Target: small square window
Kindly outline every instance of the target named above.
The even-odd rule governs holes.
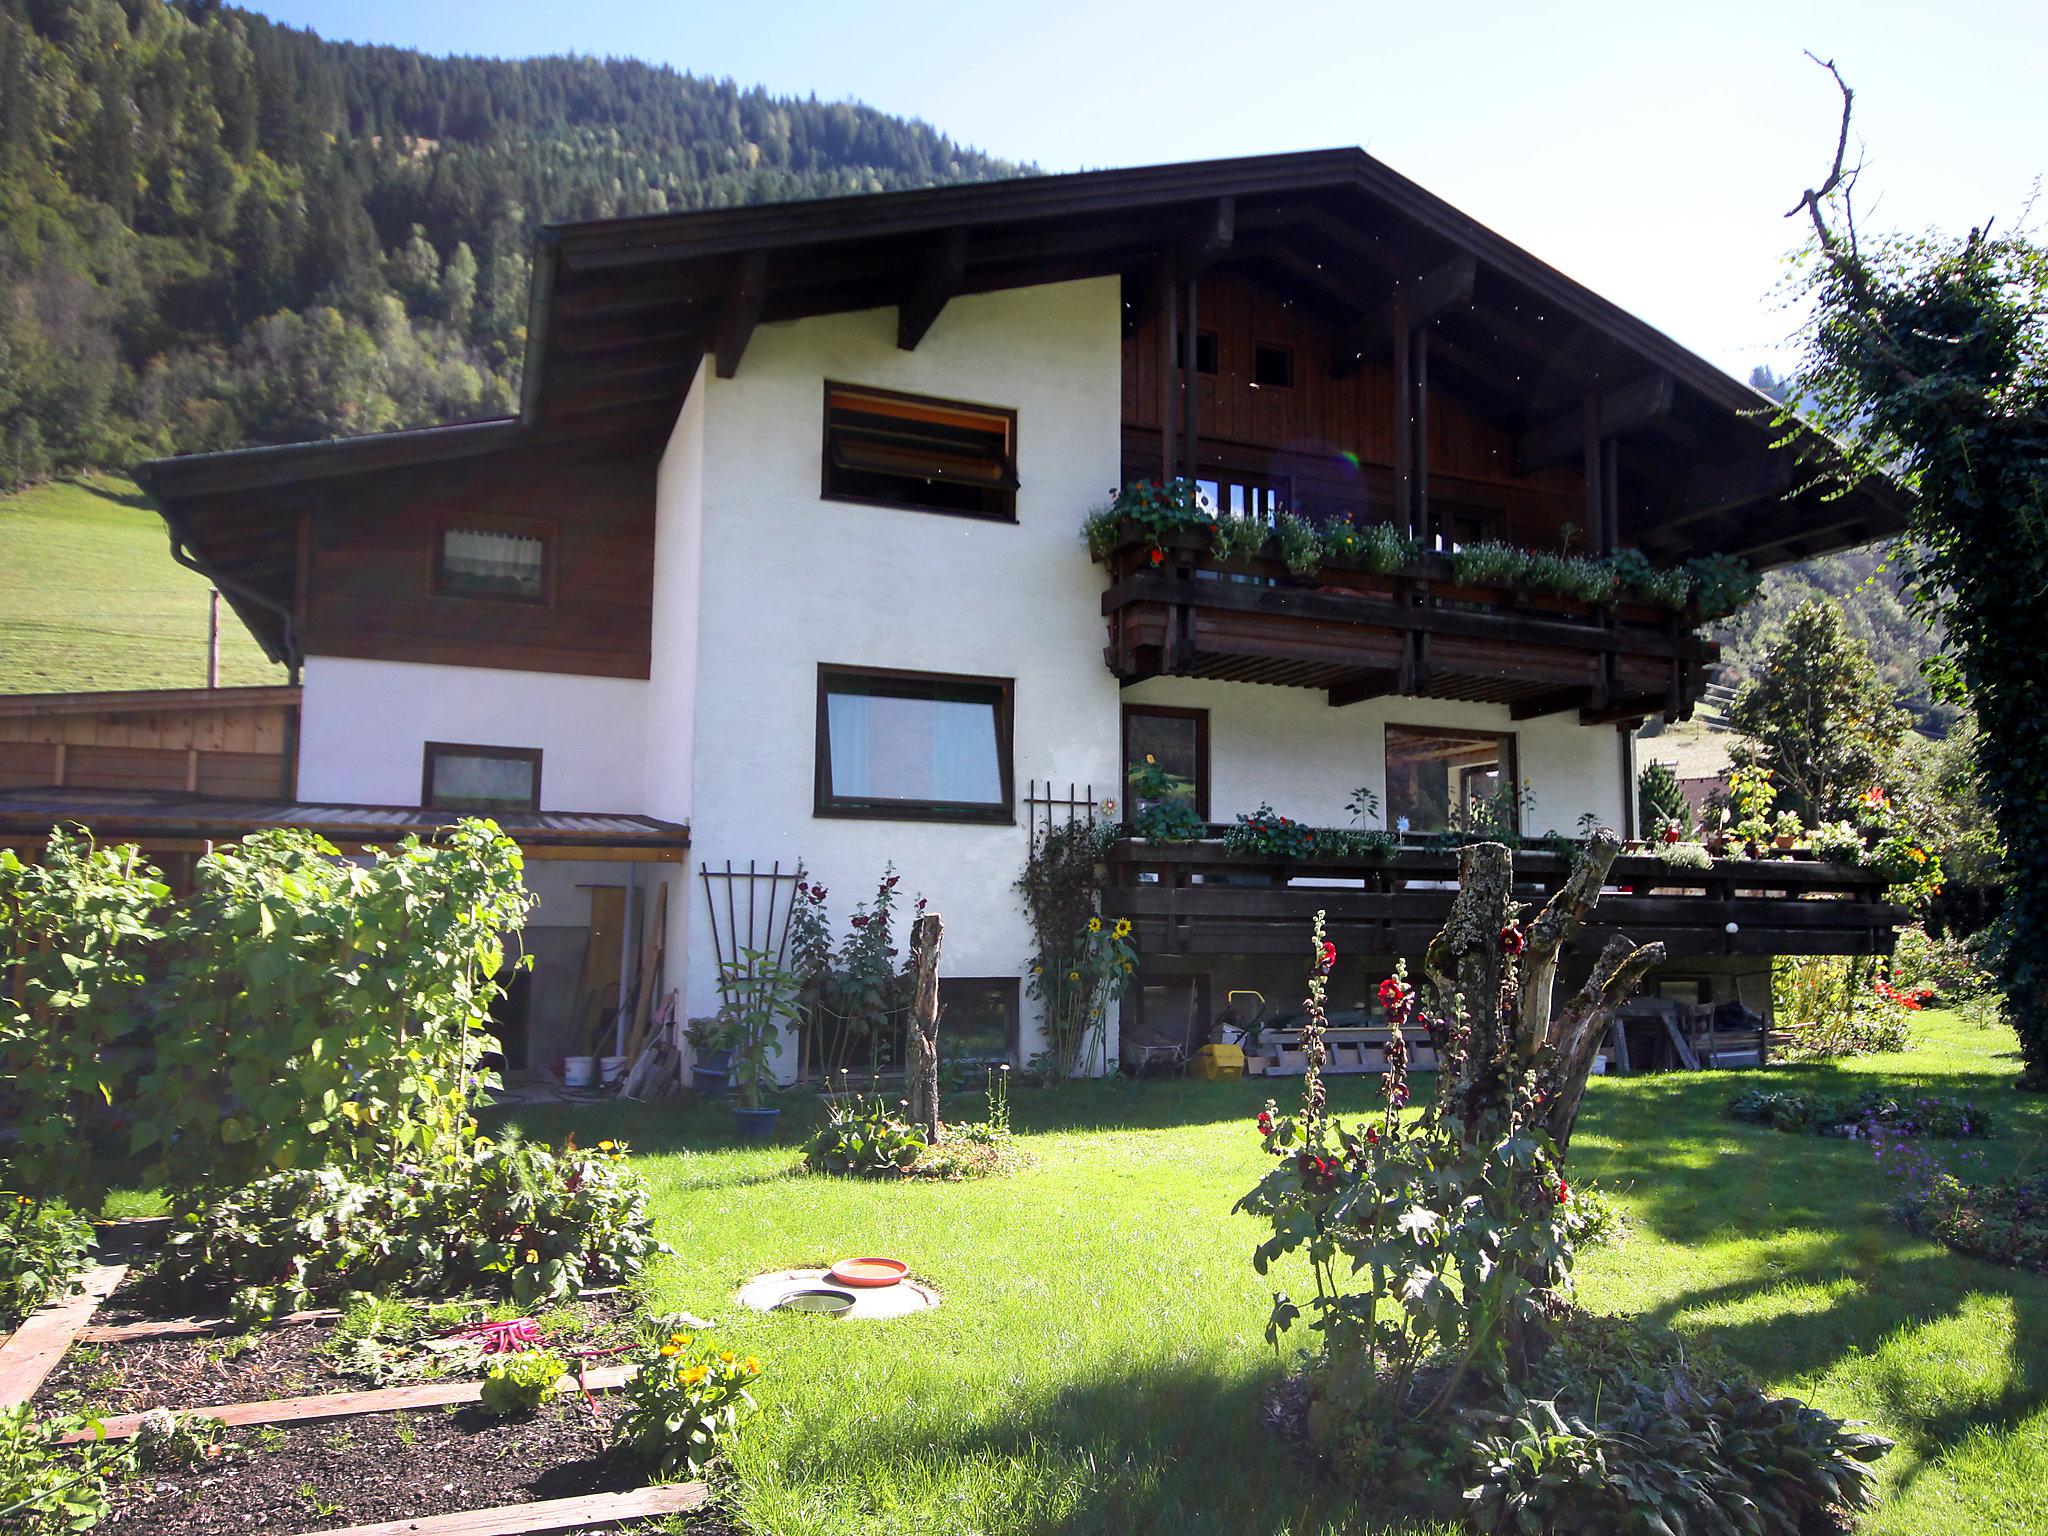
[[[1261,344],[1254,347],[1253,368],[1253,383],[1259,387],[1291,388],[1294,381],[1294,354],[1292,348],[1270,344]]]
[[[434,810],[481,814],[538,810],[542,753],[537,749],[434,743],[426,743],[421,805]]]
[[[1202,330],[1196,334],[1196,365],[1198,374],[1215,375],[1218,370],[1218,341],[1215,331]],[[1176,336],[1176,348],[1175,367],[1185,367],[1185,332],[1178,332]]]
[[[829,498],[1008,520],[1015,518],[1016,420],[1014,411],[830,384],[826,388],[823,494]]]
[[[538,531],[466,524],[448,524],[440,529],[436,556],[435,591],[442,595],[494,598],[545,603],[548,595],[549,539]]]
[[[940,1040],[942,1054],[950,1059],[996,1063],[1016,1063],[1018,1048],[1019,982],[1014,978],[942,977],[939,984],[942,1010]]]

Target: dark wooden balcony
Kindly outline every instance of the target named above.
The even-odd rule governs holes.
[[[1125,839],[1112,845],[1104,914],[1131,919],[1140,950],[1148,956],[1307,952],[1311,919],[1321,909],[1340,952],[1396,957],[1420,955],[1448,914],[1456,889],[1456,853],[1413,848],[1384,857],[1350,856],[1297,860],[1231,853],[1217,840],[1171,844]],[[1596,953],[1615,932],[1641,942],[1662,941],[1671,958],[1767,955],[1862,955],[1890,952],[1906,912],[1885,900],[1887,880],[1876,872],[1801,858],[1719,861],[1708,871],[1675,870],[1649,855],[1624,855],[1614,864],[1606,890],[1574,949]],[[1551,851],[1523,851],[1516,854],[1517,900],[1541,904],[1566,879],[1569,860]]]
[[[1108,629],[1107,664],[1125,685],[1166,674],[1324,689],[1332,706],[1393,694],[1506,704],[1517,719],[1575,709],[1587,723],[1609,723],[1660,713],[1675,720],[1689,717],[1717,648],[1699,632],[1697,615],[1628,601],[1596,605],[1546,593],[1458,585],[1447,558],[1433,554],[1389,576],[1336,568],[1298,579],[1273,555],[1224,561],[1214,557],[1206,533],[1182,531],[1156,546],[1134,533],[1106,558],[1110,586],[1100,600]]]

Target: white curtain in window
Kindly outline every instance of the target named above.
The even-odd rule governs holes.
[[[831,693],[827,697],[831,792],[837,797],[859,797],[869,794],[871,699],[865,694]]]
[[[443,569],[457,585],[493,591],[539,594],[542,584],[544,545],[540,538],[482,530],[449,528],[444,534]]]
[[[981,702],[937,701],[933,703],[933,797],[940,801],[992,804],[1002,800],[993,707]]]

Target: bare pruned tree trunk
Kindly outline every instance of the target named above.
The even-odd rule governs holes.
[[[1457,1082],[1444,1085],[1469,1126],[1502,1101],[1514,1076],[1533,1069],[1546,1075],[1545,1126],[1561,1152],[1569,1143],[1595,1055],[1617,1012],[1665,956],[1662,944],[1638,946],[1618,936],[1610,941],[1580,992],[1557,1014],[1552,1009],[1559,958],[1595,906],[1621,843],[1610,829],[1597,832],[1569,878],[1526,929],[1514,924],[1512,854],[1502,844],[1475,844],[1460,851],[1460,890],[1444,927],[1428,946],[1424,969],[1441,992],[1460,994],[1470,1033]]]
[[[910,951],[914,972],[913,994],[908,1031],[908,1100],[910,1121],[922,1130],[928,1141],[936,1142],[939,1132],[938,1074],[939,973],[943,928],[941,915],[929,911],[915,919],[910,940]]]

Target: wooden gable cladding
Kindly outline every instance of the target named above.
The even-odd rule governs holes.
[[[297,603],[301,644],[307,654],[634,678],[649,676],[656,448],[617,456],[550,444],[527,446],[461,465],[458,473],[413,470],[332,485],[306,513]],[[448,527],[511,528],[545,537],[551,577],[544,602],[435,592],[440,531]]]
[[[1201,278],[1198,331],[1215,337],[1215,371],[1196,376],[1201,469],[1287,478],[1294,510],[1318,519],[1347,514],[1360,523],[1391,520],[1395,419],[1393,370],[1385,359],[1371,359],[1342,378],[1331,376],[1336,334],[1321,318],[1237,268],[1222,268]],[[1470,408],[1445,383],[1432,384],[1427,420],[1430,499],[1441,515],[1483,518],[1488,536],[1532,546],[1554,546],[1565,523],[1584,524],[1585,481],[1576,464],[1548,466],[1532,474],[1515,473],[1515,432]],[[1124,478],[1155,476],[1159,473],[1164,316],[1155,312],[1124,340],[1122,357]],[[1254,383],[1255,352],[1266,345],[1287,348],[1293,355],[1292,385],[1281,388]]]
[[[290,796],[300,691],[292,686],[205,690],[0,696],[0,789],[53,786],[223,794],[254,800],[284,799]]]

